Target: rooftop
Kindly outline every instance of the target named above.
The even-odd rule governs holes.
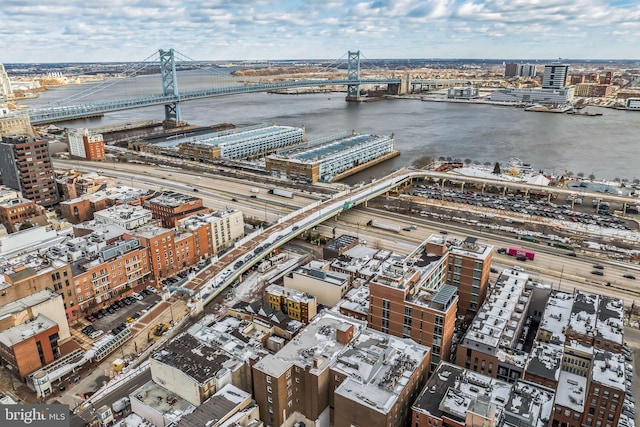
[[[43,290],[0,306],[0,319],[4,318],[13,314],[21,312],[29,308],[53,299],[62,298],[59,294],[47,289]]]
[[[159,196],[150,199],[150,203],[170,207],[178,207],[190,202],[193,202],[201,198],[170,191],[169,191],[168,192],[164,192]]]
[[[597,316],[596,316],[600,295],[577,290],[574,293],[574,301],[571,313],[571,319],[569,323],[569,328],[583,335],[594,335],[595,332]]]
[[[195,407],[187,401],[170,391],[150,380],[132,392],[130,396],[132,399],[136,399],[148,407],[153,409],[161,414],[170,422],[177,422],[186,413],[194,412]]]
[[[289,301],[290,300],[302,303],[311,303],[315,298],[314,296],[294,289],[287,288],[283,286],[273,284],[273,285],[268,285],[264,292],[282,297],[286,297]]]
[[[284,158],[302,163],[314,163],[320,161],[325,158],[336,156],[345,151],[356,149],[362,146],[366,146],[374,142],[392,139],[394,136],[383,136],[352,133],[354,134],[340,134],[335,136],[336,138],[332,140],[324,138],[315,141],[311,141],[304,147],[293,150],[288,150],[282,154],[273,155],[270,157],[279,158]]]
[[[570,319],[571,311],[573,304],[573,295],[568,293],[557,290],[553,290],[545,307],[544,313],[539,328],[540,331],[547,331],[549,334],[549,342],[554,344],[561,345],[565,344],[565,330],[569,323]]]
[[[192,412],[181,419],[178,424],[179,427],[201,427],[216,424],[229,417],[235,412],[251,402],[251,394],[244,391],[236,387],[231,384],[227,384],[199,406]]]
[[[488,296],[475,317],[464,338],[464,345],[470,348],[470,342],[483,344],[479,350],[493,355],[498,347],[504,347],[511,348],[516,339],[520,324],[523,320],[530,293],[525,287],[529,277],[527,273],[511,270],[505,270],[500,276],[494,287],[492,293]]]
[[[24,323],[15,326],[1,332],[0,333],[0,342],[6,346],[11,347],[16,344],[28,339],[38,334],[58,326],[57,323],[42,314],[38,314],[36,317]]]
[[[620,354],[611,352],[607,350],[602,350],[594,348],[591,376],[592,383],[597,383],[612,388],[625,392],[625,358]]]
[[[554,393],[547,389],[525,381],[517,381],[514,385],[508,401],[505,406],[504,410],[505,420],[508,425],[524,427],[548,427],[553,408],[554,398]]]
[[[157,361],[166,365],[172,366],[194,379],[198,384],[203,385],[209,382],[214,378],[226,373],[230,367],[236,364],[228,355],[222,353],[219,349],[211,347],[198,340],[194,337],[188,334],[184,334],[174,339],[163,349],[153,354],[152,359]]]
[[[571,373],[564,371],[560,371],[559,380],[556,392],[556,404],[563,406],[577,412],[583,412],[586,392],[587,378]]]
[[[254,139],[267,138],[274,135],[294,132],[299,133],[303,137],[304,131],[300,128],[286,126],[266,125],[261,125],[249,126],[238,129],[234,129],[194,136],[189,135],[182,138],[176,138],[171,141],[168,140],[155,144],[160,147],[171,147],[176,146],[182,143],[195,143],[204,145],[219,146],[225,146],[245,143]]]
[[[336,329],[351,325],[354,329],[354,336],[358,335],[365,327],[365,322],[345,317],[339,314],[324,311],[315,317],[313,321],[291,341],[287,344],[275,355],[267,356],[253,366],[268,375],[279,377],[290,367],[294,365],[304,368],[308,368],[313,375],[326,370],[344,349],[345,345],[336,340]]]
[[[563,347],[559,345],[535,342],[530,354],[530,357],[527,363],[526,371],[536,376],[554,381],[558,381],[562,363],[563,351]]]
[[[424,358],[428,356],[430,349],[420,345],[409,339],[401,339],[366,328],[338,357],[331,368],[348,376],[336,390],[335,393],[386,414],[390,410]]]
[[[332,285],[340,287],[344,286],[349,279],[349,275],[338,272],[322,269],[315,268],[308,265],[299,268],[292,273],[296,274],[303,275]]]
[[[418,411],[441,419],[445,415],[464,424],[467,411],[471,410],[478,413],[480,408],[483,408],[485,417],[501,410],[510,397],[512,384],[483,375],[446,362],[441,362],[427,382],[424,388],[411,407]]]
[[[218,348],[226,354],[231,356],[238,360],[245,362],[258,359],[267,355],[267,351],[262,348],[261,340],[265,333],[250,327],[252,323],[229,316],[219,319],[212,315],[208,315],[188,329],[188,333],[200,342],[209,346]]]
[[[186,228],[190,230],[194,230],[206,224],[214,223],[222,219],[230,216],[233,212],[237,212],[237,210],[229,209],[231,210],[223,210],[215,211],[208,213],[200,213],[189,216],[179,220],[178,221],[179,226]]]
[[[113,221],[117,222],[124,221],[137,221],[146,220],[143,222],[150,222],[152,214],[151,211],[140,206],[135,206],[123,204],[124,205],[117,205],[95,212],[93,217],[99,222],[109,222]]]

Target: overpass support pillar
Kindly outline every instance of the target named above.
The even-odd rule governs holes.
[[[164,50],[160,49],[159,52],[161,77],[162,81],[163,95],[177,97],[179,96],[175,63],[174,49]],[[167,104],[164,105],[165,111],[165,127],[171,127],[172,122],[179,126],[181,121],[181,115],[179,102],[178,101]]]
[[[482,185],[481,192],[481,194],[484,194],[486,185],[484,182]]]
[[[399,88],[398,95],[404,95],[410,93],[412,90],[411,77],[410,73],[406,73],[401,79],[400,85]]]
[[[507,191],[507,187],[505,187],[507,186],[503,187],[503,191],[502,192],[503,196],[506,196]]]
[[[347,87],[347,93],[346,102],[361,102],[360,87],[360,51],[354,51],[356,52],[348,51],[348,65],[347,80],[354,83],[349,83]]]
[[[551,193],[549,192],[547,196],[547,202],[550,202],[551,200]]]
[[[464,180],[461,184],[461,192],[464,192],[465,183]]]

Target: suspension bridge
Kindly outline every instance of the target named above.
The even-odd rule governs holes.
[[[173,49],[157,51],[159,66],[162,84],[162,93],[125,99],[69,105],[63,105],[35,108],[26,111],[32,124],[44,124],[97,116],[112,112],[138,108],[164,105],[165,121],[182,122],[180,104],[189,101],[206,98],[261,92],[310,87],[347,86],[346,101],[361,101],[361,85],[385,85],[394,90],[396,94],[407,93],[409,89],[409,78],[362,78],[361,73],[360,51],[348,51],[347,56],[347,69],[346,78],[333,78],[249,83],[235,81],[225,86],[179,92],[176,68],[176,53],[184,57]],[[92,95],[100,90],[92,88]],[[344,74],[344,70],[332,69],[338,71]]]

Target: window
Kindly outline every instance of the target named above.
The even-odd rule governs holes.
[[[272,388],[271,386],[267,386],[267,391],[268,393],[272,393]]]
[[[269,384],[271,384],[272,380],[271,376],[266,376],[266,382]]]
[[[268,403],[273,403],[273,398],[270,396],[268,396],[267,399]]]

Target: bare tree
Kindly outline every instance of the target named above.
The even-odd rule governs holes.
[[[586,175],[582,172],[578,172],[580,173],[577,173],[577,177],[582,178]]]
[[[468,166],[469,165],[472,163],[472,160],[468,158],[464,159],[464,164]]]
[[[594,181],[596,177],[592,172],[588,177],[588,178],[590,181]]]
[[[412,162],[412,166],[419,169],[423,168],[432,164],[434,160],[434,158],[430,156],[426,155],[425,155],[418,158]]]

